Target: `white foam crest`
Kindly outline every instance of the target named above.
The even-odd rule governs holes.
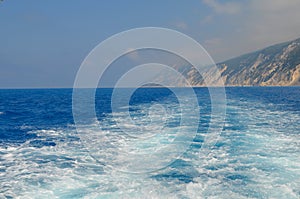
[[[160,141],[171,142],[177,127],[166,129],[166,134],[154,136],[149,142],[144,141],[134,142],[111,125],[109,117],[100,123],[104,130],[97,127],[98,123],[82,126],[81,130],[85,132],[87,136],[93,136],[96,140],[92,143],[102,156],[97,162],[91,157],[78,138],[72,125],[66,129],[47,129],[30,132],[38,135],[36,139],[41,141],[53,140],[56,146],[47,146],[39,148],[33,147],[29,141],[18,147],[14,146],[0,147],[0,170],[6,170],[0,173],[0,196],[18,198],[138,198],[142,197],[147,198],[298,198],[300,191],[300,165],[299,161],[300,147],[300,134],[294,130],[299,128],[299,115],[292,112],[270,110],[261,104],[255,105],[236,101],[232,101],[229,108],[236,116],[229,118],[218,144],[207,156],[201,160],[197,149],[193,149],[184,154],[181,160],[189,164],[196,170],[194,174],[186,174],[191,176],[192,181],[184,183],[172,176],[160,179],[154,178],[155,174],[145,175],[128,174],[116,171],[111,167],[110,162],[118,161],[123,164],[127,157],[117,152],[127,148],[127,153],[138,153],[156,148]],[[176,168],[175,166],[158,172],[156,174],[165,174],[169,172],[184,174],[182,167]],[[145,131],[156,131],[155,123]],[[132,126],[125,124],[126,128],[136,130]],[[122,111],[117,119],[122,122]],[[188,132],[188,126],[180,127]],[[140,167],[148,166],[141,162]],[[202,136],[205,137],[205,133],[198,134]],[[242,126],[240,130],[234,129]]]
[[[5,176],[0,176],[1,186],[1,193],[4,197],[23,198],[75,198],[79,197],[88,198],[110,197],[123,198],[139,198],[146,193],[148,198],[155,198],[163,195],[167,197],[174,196],[170,188],[162,186],[160,182],[144,176],[133,176],[111,170],[104,165],[100,165],[91,158],[86,151],[79,146],[78,143],[61,143],[57,142],[57,147],[43,147],[38,149],[31,147],[26,143],[20,147],[10,147],[6,149],[1,148],[0,153],[4,153],[3,160],[0,168],[6,168]]]
[[[188,183],[185,190],[181,190],[182,194],[189,198],[262,198],[266,197],[275,198],[298,198],[300,191],[300,166],[299,162],[300,134],[293,131],[298,128],[299,115],[292,112],[284,111],[274,111],[260,104],[244,109],[250,104],[239,104],[239,102],[230,102],[238,106],[229,106],[230,111],[237,115],[231,122],[229,119],[225,125],[227,128],[222,134],[219,141],[222,145],[216,148],[206,157],[200,161],[198,151],[192,150],[182,159],[193,163],[199,173],[200,177],[194,178],[192,182]],[[234,127],[243,127],[242,131],[237,131]],[[234,146],[235,151],[232,150]]]

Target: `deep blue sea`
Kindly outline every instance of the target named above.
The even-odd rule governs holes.
[[[204,157],[199,154],[211,121],[211,102],[207,88],[194,88],[197,97],[200,114],[197,132],[188,143],[186,150],[168,165],[155,171],[136,174],[122,171],[122,167],[132,160],[137,168],[149,168],[167,156],[149,156],[145,153],[145,159],[140,158],[127,160],[124,151],[132,158],[138,153],[157,151],[161,143],[174,147],[168,151],[176,151],[176,147],[181,145],[169,145],[181,124],[181,117],[190,117],[179,113],[181,109],[190,108],[188,92],[184,103],[180,104],[176,97],[168,88],[139,88],[131,98],[128,107],[119,107],[118,111],[112,113],[111,104],[112,89],[97,89],[95,107],[97,118],[95,122],[81,126],[81,133],[76,131],[72,111],[72,89],[10,89],[0,90],[0,198],[186,198],[220,198],[229,199],[257,198],[300,199],[300,87],[227,87],[226,92],[226,116],[223,129],[217,142]],[[96,159],[86,143],[82,144],[82,133],[90,138],[90,146],[99,153]],[[151,135],[138,139],[134,137],[144,126]],[[123,118],[127,109],[133,121],[140,125],[138,129]],[[166,130],[167,135],[154,135],[162,130]],[[120,132],[122,128],[131,133],[125,135]],[[188,135],[190,128],[186,126],[184,135]],[[181,94],[185,94],[185,88],[178,88]],[[185,138],[181,138],[178,143],[184,142]]]

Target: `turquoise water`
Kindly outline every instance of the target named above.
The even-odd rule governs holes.
[[[111,89],[97,89],[96,104],[97,120],[81,127],[82,132],[77,132],[74,124],[72,112],[72,89],[0,90],[0,196],[6,198],[300,198],[300,87],[258,87],[236,88],[226,88],[227,100],[225,123],[217,143],[213,147],[208,154],[203,157],[200,150],[205,138],[210,123],[211,105],[209,94],[206,88],[195,88],[200,115],[197,133],[190,140],[183,137],[180,141],[188,142],[187,149],[169,164],[161,169],[144,173],[122,172],[120,168],[133,164],[138,168],[149,168],[170,155],[169,150],[161,156],[149,156],[145,153],[145,158],[135,158],[139,153],[155,151],[163,144],[171,144],[178,129],[182,129],[180,125],[181,117],[187,117],[191,115],[182,115],[179,110],[190,110],[189,95],[185,95],[185,102],[181,107],[175,95],[170,90],[161,88],[143,88],[134,93],[127,107],[119,107],[117,112],[111,112]],[[124,115],[129,108],[131,118],[148,134],[142,139],[135,139],[121,133],[124,129],[134,136],[140,136],[141,129],[127,122]],[[88,148],[79,133],[89,136],[97,136]],[[98,153],[96,160],[90,149],[96,149]],[[187,136],[190,130],[188,125],[183,128]],[[156,134],[162,129],[167,132],[163,135]],[[185,94],[185,89],[179,89],[181,93]],[[171,145],[174,149],[182,145]],[[123,154],[125,149],[130,157]]]

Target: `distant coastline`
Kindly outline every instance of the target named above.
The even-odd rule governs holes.
[[[193,88],[222,88],[220,87],[230,88],[234,87],[241,88],[248,88],[261,87],[265,88],[270,87],[300,87],[300,85],[269,85],[265,86],[249,85],[242,86],[240,85],[225,85],[223,86],[190,86]],[[71,90],[74,88],[68,87],[64,87],[60,88],[56,87],[50,88],[52,87],[38,88],[31,88],[27,87],[29,88],[0,88],[0,90],[57,90],[55,89],[60,90],[66,89],[67,90]],[[128,88],[191,88],[187,86],[151,86],[144,86],[142,87],[117,87],[119,88],[125,89]],[[97,87],[96,89],[112,89],[117,88],[115,87]],[[82,89],[94,89],[96,88],[79,88]]]
[[[212,80],[215,82],[223,82],[226,87],[239,86],[237,87],[266,86],[300,86],[300,38],[295,40],[278,44],[250,53],[239,56],[220,63],[216,64],[217,68],[213,67],[204,67],[200,75],[198,71],[194,66],[188,65],[175,66],[174,69],[178,71],[184,71],[183,75],[186,81],[197,87],[204,86]],[[164,82],[165,85],[170,85],[177,84],[176,86],[185,86],[185,81],[178,82],[178,77],[162,73],[157,77],[157,82]],[[218,83],[212,83],[213,86]],[[215,74],[221,74],[218,76]]]

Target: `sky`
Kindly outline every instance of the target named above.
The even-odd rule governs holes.
[[[191,37],[201,44],[208,52],[215,62],[220,62],[230,58],[266,47],[270,45],[291,40],[300,37],[300,0],[191,0],[187,1],[179,0],[154,0],[150,1],[132,0],[117,1],[81,0],[64,1],[58,0],[28,0],[24,1],[10,0],[2,0],[0,6],[0,88],[49,88],[72,87],[77,72],[82,62],[89,52],[102,41],[115,34],[129,29],[143,27],[162,27],[177,30]]]

